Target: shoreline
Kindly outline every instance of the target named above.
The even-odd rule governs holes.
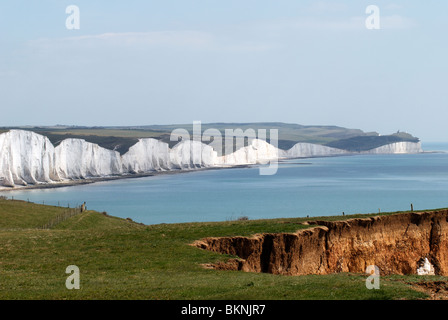
[[[248,169],[257,170],[264,164],[244,164],[246,165],[224,166],[218,166],[199,168],[195,168],[186,170],[174,169],[176,170],[157,171],[142,173],[129,174],[114,176],[93,178],[55,183],[22,186],[0,190],[0,196],[15,199],[27,200],[27,194],[36,203],[48,204],[57,202],[59,207],[59,198],[55,200],[48,198],[43,203],[42,199],[33,195],[34,190],[40,194],[43,192],[45,197],[45,193],[53,194],[54,192],[58,192],[57,188],[62,188],[71,186],[84,185],[100,182],[106,182],[103,187],[99,184],[99,188],[107,187],[112,185],[112,188],[124,188],[131,187],[136,184],[150,184],[154,183],[164,184],[176,177],[169,177],[163,178],[164,175],[173,175],[181,173],[191,173],[198,172],[200,175],[195,178],[192,175],[192,179],[207,179],[211,175],[220,177],[227,176],[226,172],[219,173],[218,171],[206,173],[205,171],[228,169]],[[321,158],[337,158],[346,156],[348,155],[335,155],[331,156],[326,156],[299,158],[283,158],[278,161],[280,169],[284,165],[292,164],[293,165],[306,166],[315,164],[312,159]],[[148,225],[152,225],[174,223],[182,223],[201,222],[194,219],[193,220],[172,222],[171,220],[167,221],[163,217],[150,222],[143,221],[139,218],[136,219],[131,216],[134,221]],[[240,214],[232,210],[231,214],[223,213],[221,218],[217,220],[210,220],[211,222],[228,221],[235,220],[245,215],[242,210]],[[104,208],[99,209],[97,208],[93,210],[110,212],[110,215],[121,218],[126,218],[126,215],[121,212],[115,212],[112,207],[110,211]],[[157,179],[148,179],[140,182],[136,181],[122,182],[118,181],[114,184],[107,183],[115,180],[145,178],[154,177]],[[64,192],[81,192],[89,189],[83,187],[78,189],[64,189]],[[235,173],[236,177],[240,174],[244,174],[242,170]],[[71,204],[71,196],[66,200],[62,200]],[[255,170],[249,175],[258,174]],[[309,213],[313,216],[319,216],[315,213]],[[424,152],[422,154],[429,154],[434,152]],[[253,218],[250,213],[247,217]],[[178,179],[184,179],[181,175]],[[395,161],[400,161],[398,157]],[[383,157],[374,157],[378,159]],[[361,158],[356,161],[362,161]],[[160,179],[156,178],[161,175]],[[185,176],[187,180],[188,176]],[[157,201],[157,198],[153,200]]]
[[[41,189],[52,189],[75,186],[93,184],[93,183],[104,182],[126,179],[135,179],[155,176],[176,174],[197,172],[201,171],[230,169],[247,168],[258,166],[264,164],[260,163],[258,164],[251,164],[233,165],[209,167],[205,167],[183,170],[184,169],[179,169],[160,171],[155,171],[143,173],[134,173],[136,174],[129,173],[115,176],[97,177],[93,177],[82,179],[36,184],[32,184],[24,186],[6,187],[0,187],[0,193],[5,192],[10,192],[26,190]],[[299,160],[320,158],[333,157],[339,157],[361,155],[381,155],[379,154],[373,154],[350,152],[352,153],[301,157],[281,158],[277,160],[278,164],[283,163],[288,163],[288,160]],[[447,152],[434,150],[435,151],[424,151],[417,153],[403,153],[406,154],[418,154],[445,153]],[[299,164],[310,164],[308,163],[296,163]]]
[[[52,189],[82,185],[86,185],[100,182],[104,182],[120,180],[125,179],[133,179],[151,177],[159,176],[164,175],[170,175],[203,171],[216,170],[228,169],[249,168],[256,165],[246,165],[225,166],[219,167],[207,167],[192,169],[184,170],[180,169],[161,171],[156,171],[144,173],[126,174],[114,176],[100,177],[94,177],[82,179],[72,180],[57,182],[50,183],[32,184],[24,186],[6,187],[0,187],[0,193],[5,192],[9,192],[29,190],[38,189]]]

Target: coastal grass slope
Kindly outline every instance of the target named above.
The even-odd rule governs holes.
[[[54,207],[13,200],[1,199],[0,204],[0,220],[2,224],[0,230],[0,299],[67,299],[84,300],[99,299],[103,300],[114,299],[210,300],[215,299],[238,300],[242,299],[257,300],[284,300],[311,299],[315,300],[346,299],[425,299],[429,297],[426,293],[415,289],[412,283],[437,280],[446,281],[446,277],[432,276],[382,276],[380,290],[368,290],[365,285],[366,275],[346,273],[318,276],[291,276],[208,269],[207,265],[227,260],[232,257],[200,249],[191,245],[195,240],[213,236],[248,236],[256,233],[271,232],[291,232],[311,226],[302,224],[308,218],[296,218],[265,220],[241,220],[219,222],[176,224],[144,225],[131,220],[118,218],[94,211],[85,211],[63,221],[49,229],[38,229],[41,225],[61,213],[65,208]],[[65,272],[68,265],[77,265],[80,270],[80,290],[68,290],[65,285],[68,276]],[[363,215],[318,218],[333,220],[367,216]]]

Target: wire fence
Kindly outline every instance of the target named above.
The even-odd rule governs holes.
[[[71,208],[79,208],[83,205],[77,204],[76,203],[73,207],[73,203],[61,201],[51,200],[53,201],[40,200],[42,201],[31,200],[27,197],[26,199],[22,197],[16,198],[13,196],[9,197],[2,195],[0,195],[0,200],[10,200],[25,201],[29,203],[46,205],[50,206],[54,206],[64,208],[70,209]]]
[[[77,205],[73,207],[68,202],[66,206],[64,206],[64,202],[57,201],[56,205],[55,201],[48,201],[34,202],[29,199],[24,200],[14,199],[14,195],[10,198],[4,195],[0,195],[0,200],[12,200],[25,201],[29,203],[38,204],[48,205],[63,208],[67,208],[63,212],[57,215],[52,219],[50,221],[39,227],[36,229],[50,229],[66,220],[79,214],[87,210],[86,203],[85,201],[82,205]]]
[[[58,215],[47,223],[40,227],[39,229],[50,229],[66,220],[79,214],[83,211],[82,207],[80,205],[80,207],[69,209],[62,213]]]

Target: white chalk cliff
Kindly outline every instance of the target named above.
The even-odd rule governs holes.
[[[297,143],[285,153],[288,158],[310,157],[327,156],[337,155],[344,154],[348,154],[349,152],[345,150],[315,144],[307,143]]]
[[[140,139],[135,145],[131,146],[128,152],[122,156],[122,162],[123,172],[130,173],[143,173],[153,171],[162,171],[171,169],[170,154],[170,150],[168,144],[151,138],[146,138],[144,139]]]
[[[65,139],[55,148],[54,157],[55,161],[54,164],[56,172],[61,179],[82,179],[96,177],[102,177],[123,174],[121,157],[118,152],[106,149],[99,146],[99,145],[87,142],[81,139]]]
[[[396,143],[388,144],[377,148],[362,152],[364,153],[373,154],[400,154],[411,153],[409,154],[419,153],[423,152],[420,142],[398,142]]]
[[[240,148],[234,152],[227,155],[224,155],[218,158],[216,164],[219,165],[241,165],[265,163],[270,162],[268,161],[281,158],[285,158],[286,154],[283,150],[279,149],[263,140],[258,139],[254,139],[248,146]]]
[[[221,156],[210,146],[197,141],[183,140],[170,149],[168,144],[154,139],[141,139],[123,155],[115,151],[109,150],[81,139],[65,139],[55,148],[51,143],[48,138],[30,131],[18,130],[11,130],[0,135],[0,186],[5,187],[26,186],[30,184],[55,183],[63,181],[141,173],[147,173],[155,171],[178,170],[192,170],[200,168],[258,164],[266,163],[272,160],[305,157],[340,155],[351,153],[344,150],[308,143],[299,143],[286,151],[279,149],[263,140],[255,139],[247,146],[239,149],[232,153]],[[400,142],[373,149],[362,153],[415,153],[422,152],[420,143]]]
[[[217,152],[211,147],[198,141],[194,141],[186,140],[187,141],[182,141],[173,147],[170,152],[170,156],[171,166],[176,169],[190,169],[215,166],[217,161]]]
[[[45,183],[60,180],[55,170],[54,155],[54,147],[51,143],[48,138],[28,131],[15,130],[0,134],[0,185],[11,187],[17,185],[21,185]]]

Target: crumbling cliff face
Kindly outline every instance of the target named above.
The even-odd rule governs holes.
[[[295,233],[259,234],[252,237],[234,237],[206,238],[194,243],[197,247],[216,252],[238,256],[237,260],[230,260],[228,264],[215,267],[253,272],[263,272],[287,275],[327,274],[345,272],[364,273],[368,265],[375,265],[379,267],[381,274],[427,274],[431,271],[437,275],[448,275],[448,245],[447,241],[448,227],[448,210],[436,211],[419,213],[413,212],[333,222],[323,221],[315,221],[309,222],[318,226],[300,230]]]

